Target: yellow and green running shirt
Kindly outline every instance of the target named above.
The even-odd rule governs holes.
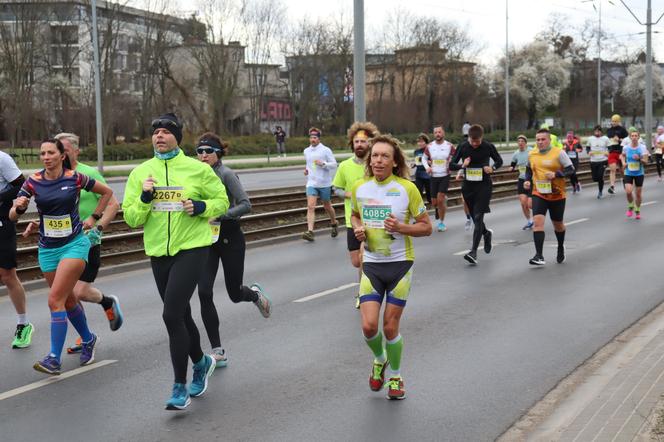
[[[346,192],[351,192],[354,184],[365,177],[365,164],[363,160],[359,165],[355,160],[355,157],[351,157],[340,163],[336,172],[332,185],[337,188],[342,189]],[[346,225],[348,228],[352,227],[350,222],[351,214],[351,198],[344,198],[345,219]]]
[[[377,181],[374,177],[366,178],[355,183],[352,192],[352,209],[362,220],[366,234],[364,262],[371,262],[382,263],[387,262],[414,261],[414,253],[411,237],[395,233],[389,234],[384,227],[384,221],[392,212],[400,222],[410,224],[417,217],[426,212],[422,198],[416,187],[411,181],[393,175],[381,182]]]

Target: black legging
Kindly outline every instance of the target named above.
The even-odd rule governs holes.
[[[654,154],[657,171],[659,177],[661,178],[662,176],[662,161],[663,155],[661,154],[656,154],[658,153]]]
[[[415,184],[423,198],[426,196],[427,203],[428,202],[430,206],[432,201],[431,195],[430,186],[430,179],[420,178],[416,177]]]
[[[204,271],[201,273],[198,284],[198,291],[201,307],[201,313],[204,325],[212,347],[216,348],[221,346],[219,330],[219,317],[213,301],[213,288],[219,265],[220,259],[223,267],[225,284],[230,300],[235,303],[244,302],[255,302],[258,298],[258,293],[243,285],[243,279],[245,252],[246,247],[244,235],[239,222],[230,220],[221,223],[219,240],[211,246]]]
[[[576,173],[576,169],[577,171],[579,166],[579,162],[578,158],[570,158],[571,161],[574,167],[575,171],[571,176],[570,174],[570,184],[575,188],[579,181]]]
[[[163,302],[163,311],[162,316],[168,332],[171,357],[174,371],[175,383],[186,383],[186,379],[188,363],[187,358],[191,358],[192,362],[197,362],[204,356],[200,344],[200,336],[192,316],[189,302],[198,282],[198,276],[201,271],[201,263],[207,259],[209,247],[204,247],[181,251],[173,256],[151,257],[151,264],[154,278],[161,298]]]
[[[598,188],[599,192],[603,192],[604,182],[604,178],[605,170],[607,166],[607,161],[603,161],[599,162],[590,162],[591,169],[591,173],[593,181],[598,183]]]

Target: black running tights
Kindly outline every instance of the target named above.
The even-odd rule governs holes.
[[[237,221],[223,221],[221,227],[221,233],[218,241],[210,247],[210,251],[205,268],[200,277],[198,285],[198,291],[201,307],[201,313],[204,325],[213,349],[221,346],[219,330],[219,316],[213,300],[213,288],[218,270],[220,259],[223,267],[226,289],[232,302],[236,303],[243,302],[255,302],[258,298],[258,293],[243,285],[244,262],[246,245],[243,233]]]
[[[661,178],[662,176],[662,161],[663,155],[661,154],[657,154],[657,152],[654,156],[657,169],[658,176]]]
[[[598,188],[599,192],[603,192],[604,182],[604,178],[605,170],[607,166],[606,160],[601,162],[591,162],[590,164],[591,168],[592,180],[598,183]]]
[[[570,174],[570,184],[575,188],[576,186],[579,182],[577,174],[576,173],[576,169],[577,171],[579,166],[579,162],[578,158],[571,158],[572,163],[574,167],[575,171],[571,176]]]
[[[479,244],[483,236],[487,231],[484,221],[484,213],[474,213],[473,216],[474,226],[472,247],[472,251],[476,252],[479,246]]]
[[[191,357],[192,362],[197,362],[204,356],[200,344],[200,335],[191,314],[190,300],[196,287],[201,269],[200,263],[206,261],[208,254],[208,247],[180,251],[174,256],[151,257],[152,270],[158,290],[163,302],[163,311],[162,316],[168,332],[171,357],[173,366],[175,383],[186,383],[188,363],[187,359]]]

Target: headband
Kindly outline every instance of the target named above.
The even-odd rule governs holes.
[[[210,139],[204,138],[199,141],[196,147],[196,148],[204,146],[207,146],[219,151],[223,150],[222,146],[215,140],[214,139]]]
[[[364,130],[360,130],[354,135],[353,139],[358,138],[363,139],[365,140],[369,138],[367,132]]]

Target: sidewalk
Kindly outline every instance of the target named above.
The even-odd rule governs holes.
[[[616,338],[564,380],[502,436],[498,441],[641,441],[664,440],[653,438],[652,430],[662,424],[657,422],[664,406],[662,398],[664,391],[664,304],[662,304]]]

